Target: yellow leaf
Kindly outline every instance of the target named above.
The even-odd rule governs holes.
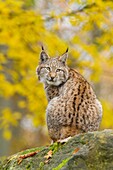
[[[10,140],[12,136],[12,134],[10,130],[9,129],[5,129],[3,132],[3,136],[6,140]]]

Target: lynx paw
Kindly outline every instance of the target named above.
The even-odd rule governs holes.
[[[69,139],[71,139],[71,135],[70,137],[64,139],[60,139],[56,142],[60,143],[64,143],[68,142]]]

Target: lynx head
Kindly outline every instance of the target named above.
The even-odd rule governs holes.
[[[46,52],[45,53],[43,46],[42,49],[40,56],[40,61],[39,65],[36,70],[38,77],[41,82],[46,83],[50,85],[58,86],[65,82],[66,82],[67,78],[68,80],[69,74],[69,69],[66,64],[66,60],[68,56],[68,48],[64,54],[58,57],[52,58],[50,58]]]

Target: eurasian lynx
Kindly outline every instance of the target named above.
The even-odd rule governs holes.
[[[95,94],[91,86],[83,76],[75,70],[70,68],[66,65],[66,60],[68,56],[68,50],[61,56],[53,58],[50,58],[46,53],[42,47],[42,51],[40,55],[40,62],[38,67],[37,68],[37,74],[39,78],[40,81],[44,83],[46,93],[48,101],[48,107],[47,105],[46,115],[47,123],[49,134],[52,140],[55,141],[61,140],[75,135],[79,133],[98,130],[101,121],[102,115],[102,107]]]

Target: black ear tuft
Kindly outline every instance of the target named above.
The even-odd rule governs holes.
[[[43,44],[41,47],[43,51],[44,49]]]
[[[62,54],[59,58],[59,60],[63,63],[65,64],[68,57],[68,47],[66,51],[63,55]]]
[[[67,48],[66,50],[66,54],[68,52],[69,48]]]

